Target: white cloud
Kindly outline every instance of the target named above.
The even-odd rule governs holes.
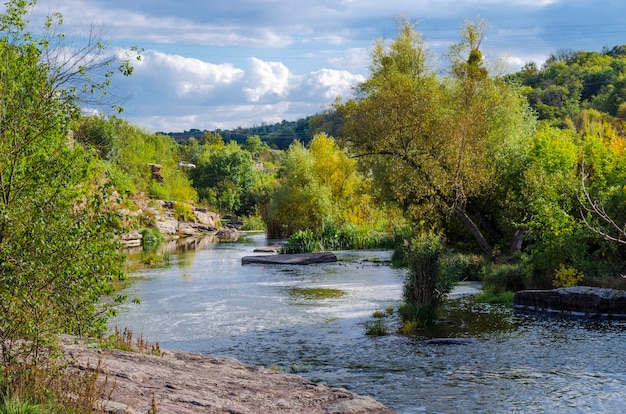
[[[244,91],[247,96],[249,101],[254,102],[258,102],[263,98],[269,95],[274,95],[280,97],[285,97],[289,89],[290,73],[288,68],[282,62],[267,62],[254,57],[249,59],[250,71],[247,75],[249,87],[245,87]]]
[[[366,80],[362,75],[354,75],[347,71],[343,70],[321,69],[311,73],[307,83],[310,88],[312,94],[319,94],[326,100],[332,102],[337,96],[346,96],[351,94],[352,88],[357,84]]]

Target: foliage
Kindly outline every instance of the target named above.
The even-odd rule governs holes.
[[[567,267],[563,264],[560,264],[554,275],[553,286],[556,288],[577,286],[579,283],[583,281],[584,277],[583,273],[571,267]]]
[[[433,322],[438,307],[446,298],[453,286],[454,281],[446,279],[441,260],[444,249],[441,237],[433,234],[424,234],[411,240],[407,247],[407,255],[409,266],[403,286],[403,300],[406,305],[403,315],[406,320],[419,322],[423,324],[429,324]]]
[[[142,238],[142,242],[144,249],[149,250],[153,250],[157,248],[164,240],[163,236],[158,229],[152,228],[146,228],[141,230]]]
[[[475,302],[480,303],[496,304],[507,305],[512,306],[514,301],[514,292],[511,291],[499,292],[492,288],[486,288],[480,293],[474,296]]]
[[[332,207],[331,196],[331,188],[320,181],[314,171],[314,160],[309,150],[297,141],[288,148],[283,166],[278,175],[279,185],[273,190],[270,201],[264,214],[264,219],[267,226],[269,238],[281,238],[302,230],[320,228],[325,219],[334,219],[337,210]]]
[[[111,302],[100,298],[113,292],[112,282],[121,276],[121,258],[115,238],[114,217],[107,209],[112,190],[103,180],[93,176],[95,161],[93,156],[80,145],[72,145],[68,138],[69,125],[78,115],[79,93],[73,86],[66,89],[58,82],[75,80],[90,70],[87,66],[74,78],[59,77],[60,68],[43,59],[48,43],[42,43],[24,30],[28,2],[8,2],[6,10],[0,17],[2,29],[0,37],[0,98],[3,108],[0,114],[0,277],[0,345],[2,349],[2,362],[6,370],[24,369],[45,363],[61,332],[82,335],[96,334],[106,329],[106,320],[113,310]]]
[[[257,205],[264,199],[270,182],[261,172],[256,170],[256,164],[250,152],[243,149],[235,142],[224,144],[220,135],[212,135],[206,138],[204,145],[195,144],[197,149],[187,148],[193,155],[192,161],[196,164],[196,168],[190,171],[190,175],[201,200],[205,200],[210,205],[215,207],[221,212],[231,212],[239,215],[256,214]]]
[[[124,196],[141,192],[148,194],[151,198],[187,202],[196,201],[198,196],[189,179],[185,170],[177,164],[182,160],[182,152],[178,145],[168,136],[159,134],[152,134],[117,117],[91,116],[81,118],[74,124],[75,132],[74,136],[77,141],[83,144],[95,149],[104,162],[103,168],[112,179],[112,183],[120,194]],[[159,182],[153,179],[151,169],[152,164],[160,164],[163,181]]]
[[[375,231],[365,228],[358,229],[350,224],[339,226],[333,221],[325,221],[320,229],[316,231],[309,229],[297,231],[289,237],[287,241],[281,248],[281,253],[304,253],[320,251],[354,250],[361,249],[371,249],[392,248],[396,245],[397,241],[395,236],[391,234]]]
[[[556,126],[565,126],[567,118],[574,118],[583,109],[592,108],[617,117],[621,105],[624,101],[624,87],[626,83],[626,66],[623,55],[619,51],[624,47],[622,45],[598,52],[563,50],[551,55],[540,70],[536,65],[529,62],[522,71],[508,76],[512,79],[521,83],[525,88],[529,103],[534,109],[541,120],[545,120]]]
[[[517,262],[511,263],[495,264],[486,268],[485,275],[483,279],[483,289],[486,291],[490,291],[497,295],[509,291],[513,292],[524,289],[526,286],[526,281],[529,279],[525,264],[522,260]]]
[[[187,203],[181,202],[176,202],[173,209],[176,219],[180,221],[194,221],[195,217],[194,213],[193,206]]]
[[[380,210],[374,207],[369,192],[369,182],[358,172],[355,160],[351,159],[337,144],[334,139],[321,132],[315,136],[307,148],[296,141],[287,151],[282,168],[278,174],[279,185],[272,193],[264,217],[271,238],[281,238],[306,229],[320,230],[323,223],[339,223],[349,225],[371,224],[376,220]]]
[[[427,217],[430,221],[443,223],[448,213],[454,214],[478,243],[484,254],[491,255],[493,248],[478,224],[489,219],[477,201],[487,191],[497,185],[497,176],[490,157],[501,143],[518,140],[532,129],[532,119],[525,103],[513,86],[499,79],[489,77],[479,50],[484,28],[481,24],[467,23],[462,40],[451,48],[452,78],[442,79],[429,67],[424,42],[411,23],[406,21],[399,25],[397,38],[387,48],[382,40],[376,44],[372,55],[371,76],[360,86],[359,97],[335,104],[335,108],[344,121],[340,136],[352,152],[372,170],[380,195],[399,203],[410,216],[417,220]]]

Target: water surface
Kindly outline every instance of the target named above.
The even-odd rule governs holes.
[[[129,297],[141,297],[141,304],[125,304],[118,317],[111,321],[111,326],[127,327],[165,348],[178,349],[236,358],[245,363],[273,367],[333,386],[341,386],[360,394],[369,395],[400,413],[515,412],[526,413],[621,412],[626,404],[626,332],[624,323],[516,315],[510,310],[461,301],[451,313],[451,319],[419,337],[411,338],[395,335],[374,338],[365,335],[363,323],[372,320],[372,312],[391,306],[397,307],[401,297],[403,272],[387,265],[391,252],[340,252],[338,263],[308,266],[241,265],[241,257],[252,254],[253,247],[266,244],[264,235],[254,234],[237,243],[227,244],[204,243],[194,250],[186,249],[171,254],[169,267],[137,271],[138,279],[127,289]],[[428,345],[421,342],[429,336],[462,336],[476,338],[475,342],[465,345]],[[393,327],[393,316],[387,323]]]

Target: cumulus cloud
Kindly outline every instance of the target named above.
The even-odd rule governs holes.
[[[290,73],[288,68],[282,62],[267,62],[253,57],[249,59],[250,69],[247,75],[249,86],[244,89],[249,101],[254,102],[258,102],[263,98],[272,95],[280,97],[285,97],[289,89]]]
[[[362,75],[354,75],[349,72],[344,70],[321,69],[311,73],[309,78],[306,83],[310,88],[310,94],[319,94],[324,100],[332,101],[339,96],[346,96],[351,94],[352,88],[357,84],[366,80]]]
[[[143,60],[137,70],[145,69],[168,79],[173,85],[176,93],[179,97],[183,97],[191,95],[205,95],[210,93],[218,86],[231,84],[242,78],[244,71],[229,64],[215,64],[204,62],[198,59],[192,58],[188,58],[177,55],[171,55],[159,52],[150,52]]]

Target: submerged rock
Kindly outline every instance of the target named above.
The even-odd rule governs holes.
[[[421,342],[422,344],[443,345],[464,345],[474,343],[476,340],[473,338],[430,338],[432,339],[425,340]]]
[[[561,288],[549,290],[527,290],[516,292],[514,299],[514,309],[521,311],[526,311],[592,318],[626,320],[626,292],[612,289],[581,286],[566,288]]]
[[[245,365],[234,359],[179,351],[167,351],[161,356],[114,350],[103,350],[90,348],[80,341],[67,340],[63,348],[72,361],[71,366],[79,371],[99,369],[101,381],[106,380],[110,388],[98,405],[102,412],[131,414],[151,412],[153,400],[159,413],[189,414],[194,413],[325,413],[364,414],[373,413],[390,414],[395,412],[371,398],[355,394],[342,388],[331,388],[305,379],[299,376],[280,373],[267,368]]]
[[[336,262],[337,258],[335,254],[331,252],[319,252],[317,253],[285,254],[269,255],[246,256],[242,258],[242,264],[279,264],[300,265],[324,263]]]

